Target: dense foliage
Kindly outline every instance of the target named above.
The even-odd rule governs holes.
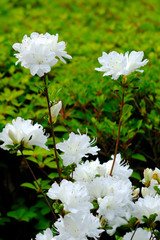
[[[18,116],[38,122],[48,129],[47,103],[43,93],[43,83],[36,77],[30,75],[29,70],[23,69],[19,66],[15,66],[16,61],[12,47],[13,43],[20,42],[23,36],[35,31],[44,33],[59,34],[59,39],[68,43],[67,51],[74,58],[65,65],[59,62],[48,75],[50,100],[62,100],[63,104],[59,119],[54,129],[57,135],[56,141],[59,142],[62,137],[66,138],[71,130],[75,132],[79,129],[84,134],[88,128],[88,135],[97,138],[97,143],[101,150],[99,156],[101,161],[107,161],[114,152],[115,145],[118,129],[119,109],[121,94],[121,89],[117,82],[107,77],[102,78],[102,74],[95,71],[94,67],[100,67],[97,58],[101,56],[103,51],[107,52],[114,51],[123,52],[135,50],[144,52],[149,62],[143,74],[135,73],[128,77],[134,81],[127,81],[125,99],[126,104],[123,113],[123,119],[119,150],[124,158],[128,160],[130,164],[134,169],[133,177],[139,179],[144,167],[160,167],[159,155],[160,147],[159,135],[160,131],[160,86],[159,75],[160,37],[159,33],[160,23],[160,4],[158,0],[150,1],[126,1],[97,1],[70,0],[54,1],[30,1],[26,0],[20,1],[12,1],[2,0],[0,4],[1,13],[0,20],[1,41],[0,56],[0,88],[1,92],[0,99],[0,131],[9,122]],[[5,152],[1,150],[4,155],[0,163],[2,180],[1,191],[5,196],[1,195],[0,210],[0,225],[7,225],[1,229],[5,230],[12,226],[16,239],[31,239],[32,233],[26,238],[26,232],[33,227],[41,230],[49,227],[49,211],[41,197],[37,200],[36,195],[40,197],[37,187],[30,176],[21,158],[17,160],[14,155],[10,156]],[[35,169],[44,190],[49,188],[49,184],[57,177],[56,166],[51,155],[45,150],[35,148],[35,150],[26,152]],[[10,234],[2,235],[0,239],[8,239]],[[37,190],[31,193],[27,188],[27,187]],[[16,232],[20,225],[23,232]],[[51,180],[46,180],[48,173]],[[52,140],[50,138],[48,142],[50,144]],[[24,223],[29,221],[28,226]],[[22,187],[26,187],[25,191]]]

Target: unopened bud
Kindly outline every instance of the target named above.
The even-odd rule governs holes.
[[[52,122],[55,123],[57,119],[57,117],[62,107],[62,103],[60,100],[59,102],[51,107],[51,112]]]
[[[140,188],[137,188],[133,190],[133,194],[132,192],[134,198],[138,198],[140,192]]]
[[[17,136],[14,131],[13,131],[10,129],[9,128],[8,135],[15,145],[15,143],[18,143]]]
[[[157,168],[156,167],[153,173],[153,178],[152,176],[153,179],[158,181],[159,184],[160,182],[160,170]]]
[[[152,178],[153,174],[153,170],[148,168],[147,167],[144,171],[144,177],[143,182],[147,188],[150,184],[150,182]]]

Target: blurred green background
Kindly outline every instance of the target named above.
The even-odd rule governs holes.
[[[139,179],[142,174],[144,167],[160,167],[160,82],[159,68],[160,64],[160,0],[115,0],[111,1],[107,0],[64,0],[44,1],[28,0],[14,1],[0,0],[0,106],[0,132],[6,124],[18,116],[38,122],[44,126],[49,133],[46,99],[43,95],[43,81],[38,77],[31,76],[29,70],[22,68],[19,64],[15,66],[16,59],[11,45],[17,42],[21,42],[24,35],[29,35],[33,32],[59,34],[59,41],[67,42],[66,51],[74,58],[65,64],[58,62],[49,74],[49,86],[50,100],[62,100],[63,107],[55,128],[57,142],[67,137],[70,131],[76,132],[78,128],[82,133],[86,133],[86,127],[90,136],[97,138],[97,144],[101,149],[99,157],[102,162],[109,160],[113,153],[118,130],[119,110],[119,99],[117,95],[121,96],[121,90],[117,82],[107,77],[102,78],[102,73],[94,71],[94,67],[100,67],[98,57],[102,56],[102,52],[118,51],[123,53],[134,50],[143,51],[149,62],[144,68],[144,73],[133,73],[129,78],[135,78],[126,91],[126,110],[122,127],[119,150],[135,171],[134,179]],[[10,239],[8,228],[12,228],[12,235],[16,239],[30,239],[38,231],[50,225],[50,217],[41,200],[37,200],[37,193],[30,194],[28,190],[19,185],[32,179],[20,158],[1,150],[0,172],[1,186],[0,212],[1,212],[0,220],[2,227],[0,239]],[[44,180],[47,178],[43,174],[44,170],[47,174],[52,172],[52,166],[43,162],[47,155],[42,151],[39,158],[33,154],[29,157],[37,174]],[[8,211],[22,209],[20,214],[9,214],[14,216],[7,216]],[[24,217],[25,206],[30,214],[28,218]],[[41,209],[43,213],[41,217],[36,213]],[[41,164],[37,165],[39,159],[41,159]],[[135,90],[131,87],[140,87]],[[55,179],[51,176],[51,182]]]

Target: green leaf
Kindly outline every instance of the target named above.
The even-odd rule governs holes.
[[[158,186],[154,186],[154,190],[156,191],[159,196],[160,194],[160,190]]]
[[[31,183],[26,182],[26,183],[21,184],[20,186],[25,187],[32,189],[37,190],[36,186]]]
[[[57,126],[54,128],[54,132],[68,132],[68,130],[63,126],[59,126],[61,125]]]
[[[97,210],[99,207],[98,203],[95,201],[92,202],[94,210]]]
[[[51,179],[58,178],[59,176],[59,174],[57,173],[52,173],[47,176]]]
[[[140,154],[134,154],[133,153],[132,158],[145,162],[147,162],[146,158],[142,155]]]
[[[126,122],[129,117],[131,116],[132,112],[131,111],[133,107],[134,106],[128,105],[130,104],[125,104],[123,107],[122,116],[121,120],[122,122]]]
[[[133,171],[132,175],[130,176],[133,178],[138,179],[136,180],[141,180],[141,179],[140,175],[136,172]]]
[[[7,214],[7,216],[14,218],[20,221],[25,221],[29,222],[30,220],[36,216],[36,215],[35,213],[30,211],[28,208],[24,207],[17,209],[14,211],[9,211]]]
[[[155,224],[156,218],[158,215],[157,213],[153,213],[155,214],[151,214],[149,217],[149,218],[145,216],[143,216],[142,221],[146,223],[147,227],[152,228],[150,229],[154,229],[156,226],[156,222]]]

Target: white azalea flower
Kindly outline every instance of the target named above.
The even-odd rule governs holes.
[[[47,136],[44,135],[43,127],[39,124],[37,124],[37,123],[33,125],[31,120],[25,120],[18,116],[16,120],[12,120],[12,124],[8,123],[5,127],[0,134],[0,140],[2,140],[4,142],[0,147],[4,149],[4,150],[8,150],[10,149],[5,146],[8,145],[13,145],[17,143],[19,144],[22,142],[24,147],[28,147],[34,145],[36,145],[48,150],[48,147],[45,145],[47,141]]]
[[[139,198],[135,203],[133,207],[133,211],[132,214],[133,216],[138,218],[142,224],[143,221],[142,220],[143,216],[147,216],[145,217],[149,218],[149,216],[155,213],[159,215],[156,217],[156,221],[160,221],[160,197],[157,195],[154,197],[147,195],[143,198]]]
[[[125,217],[125,209],[129,208],[132,204],[132,188],[131,190],[132,185],[130,181],[117,180],[109,176],[106,182],[107,186],[105,188],[105,183],[104,186],[105,190],[101,191],[101,195],[103,192],[103,194],[106,193],[106,195],[102,195],[97,199],[99,206],[99,208],[97,212],[101,215],[105,217],[106,220],[111,221],[117,216],[123,217],[124,215]],[[101,188],[101,186],[98,187]],[[108,180],[108,184],[107,182]]]
[[[58,103],[53,105],[51,108],[51,115],[53,123],[55,123],[58,115],[62,107],[62,103],[60,100]]]
[[[148,231],[141,228],[138,228],[135,233],[135,235],[133,230],[133,232],[129,232],[124,235],[123,240],[130,240],[131,238],[134,240],[150,240],[151,238],[151,232],[148,232]],[[133,236],[133,238],[131,237]],[[134,234],[134,237],[133,235]]]
[[[142,61],[142,60],[144,56],[144,52],[143,51],[135,52],[137,51],[132,51],[129,55],[129,52],[126,53],[125,56],[127,60],[127,64],[125,70],[125,75],[129,75],[131,73],[135,71],[143,72],[143,70],[141,70],[137,69],[147,64],[148,62],[148,60],[146,59]]]
[[[117,154],[116,156],[115,163],[112,174],[115,177],[119,177],[121,179],[126,179],[130,177],[133,171],[132,169],[129,169],[129,165],[126,163],[128,162],[122,161],[121,156],[121,154]],[[113,160],[109,160],[109,161],[103,164],[106,168],[106,174],[109,175],[110,173],[113,162]],[[111,158],[114,159],[114,155],[112,155]]]
[[[64,179],[63,179],[60,185],[60,186],[56,183],[57,182],[53,183],[47,194],[49,198],[54,199],[59,199],[64,205],[64,210],[67,211],[74,213],[76,213],[79,211],[83,212],[86,211],[86,212],[90,210],[93,207],[91,203],[89,202],[90,198],[88,194],[88,192],[85,186],[84,186],[79,183],[73,183]]]
[[[132,185],[130,181],[126,179],[127,180],[122,180],[118,178],[117,179],[110,176],[109,176],[105,178],[103,177],[98,178],[93,181],[93,186],[91,183],[91,188],[88,187],[88,191],[91,196],[91,199],[96,199],[97,197],[97,200],[99,207],[97,211],[106,221],[113,229],[111,231],[107,231],[108,234],[113,235],[116,230],[117,227],[127,222],[131,216],[131,210],[133,206],[132,197]],[[99,186],[98,188],[98,184],[94,184],[97,182],[95,181],[99,182]],[[101,182],[103,182],[103,178],[104,178],[104,183]],[[99,198],[98,196],[99,193]]]
[[[62,157],[64,166],[67,166],[73,163],[77,164],[81,161],[83,157],[88,157],[87,153],[88,154],[97,155],[97,151],[100,150],[97,146],[93,147],[92,148],[92,144],[96,143],[94,138],[91,142],[89,136],[85,135],[87,134],[83,134],[81,135],[80,131],[79,134],[76,134],[72,132],[69,134],[69,138],[68,140],[64,140],[64,141],[65,142],[56,144],[56,148],[60,150],[65,153],[64,154],[60,156]]]
[[[65,52],[67,51],[64,51],[65,47],[65,43],[61,42],[57,43],[58,39],[58,34],[55,36],[48,33],[44,34],[46,35],[35,33],[32,33],[30,37],[24,36],[21,44],[16,42],[13,46],[14,50],[20,52],[14,55],[18,58],[18,60],[16,64],[21,61],[21,65],[28,69],[30,69],[31,74],[34,75],[36,74],[41,77],[46,73],[47,73],[51,70],[51,66],[54,66],[57,62],[58,60],[54,57],[58,57],[61,61],[65,62],[63,58],[63,57],[71,59],[72,57]]]
[[[144,196],[149,195],[153,197],[157,194],[157,191],[153,188],[156,186],[158,186],[157,180],[151,179],[149,187],[142,187],[142,188],[141,192],[143,197],[146,197]]]
[[[49,46],[51,51],[55,53],[56,57],[58,57],[62,62],[66,63],[66,62],[63,58],[63,57],[66,58],[71,59],[73,58],[69,55],[68,55],[66,51],[64,51],[64,50],[66,46],[64,45],[66,45],[64,41],[62,41],[58,43],[58,35],[57,33],[54,37],[54,35],[49,35],[51,34],[47,33],[44,36],[46,37],[48,45]]]
[[[99,63],[103,66],[100,68],[95,68],[95,70],[105,72],[103,75],[103,76],[107,76],[111,75],[112,77],[112,79],[116,80],[118,79],[120,75],[128,75],[133,72],[136,71],[143,72],[143,70],[141,70],[137,69],[147,64],[148,60],[146,58],[143,62],[142,60],[144,55],[143,51],[138,51],[140,52],[132,51],[129,55],[128,51],[124,56],[121,52],[120,54],[114,51],[108,54],[104,52],[103,51],[102,57],[99,57],[98,59]]]
[[[142,191],[142,196],[145,197],[147,195],[149,195],[153,197],[157,194],[157,192],[154,188],[156,185],[159,189],[160,187],[160,170],[157,168],[155,168],[154,172],[152,169],[146,168],[144,171],[144,179],[143,177],[142,181],[145,186],[146,187],[142,187],[141,193]]]
[[[103,171],[101,170],[103,167],[104,172],[106,172],[106,168],[105,170],[102,165],[100,163],[98,159],[97,159],[94,161],[89,162],[88,160],[81,164],[80,164],[74,169],[73,174],[73,179],[74,179],[79,182],[90,182],[94,179],[96,175],[101,175],[99,174]]]
[[[120,54],[114,51],[108,54],[104,52],[102,53],[102,57],[99,57],[98,59],[99,63],[103,66],[100,68],[95,68],[95,70],[105,72],[103,75],[104,76],[112,75],[112,79],[116,80],[120,77],[119,76],[124,74],[124,72],[126,64],[127,59],[126,59],[122,53],[120,53]]]
[[[48,227],[44,232],[44,234],[40,234],[42,233],[37,234],[35,240],[54,240],[54,238],[52,232]]]
[[[100,227],[100,223],[98,218],[94,216],[90,213],[84,213],[74,214],[70,213],[70,214],[65,215],[63,219],[61,216],[55,224],[55,226],[57,230],[59,233],[59,235],[55,237],[55,240],[82,240],[89,239],[86,237],[94,238],[95,240],[99,238],[99,234],[105,230],[99,229],[98,228]]]
[[[94,180],[85,185],[86,186],[90,196],[90,201],[92,202],[93,200],[97,200],[98,198],[102,198],[110,194],[111,194],[112,191],[114,191],[113,187],[114,189],[113,183],[111,184],[108,178],[101,176],[102,177],[97,177],[93,179]]]

